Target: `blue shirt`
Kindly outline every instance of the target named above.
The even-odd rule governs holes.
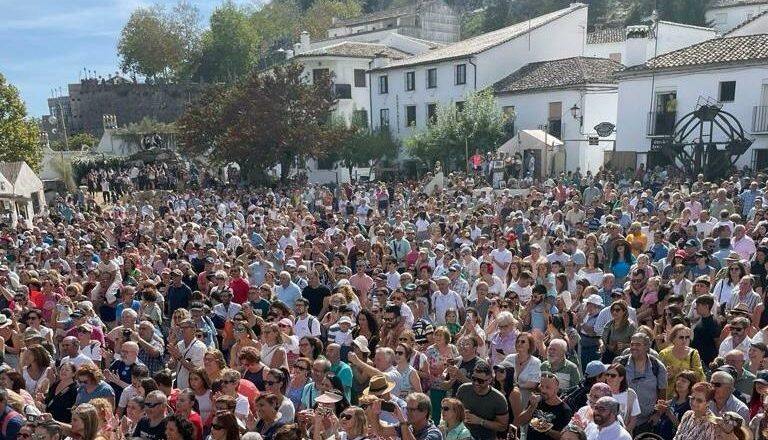
[[[351,393],[353,378],[353,373],[351,367],[343,361],[340,361],[336,364],[332,364],[330,370],[332,372],[338,377],[342,384],[344,388],[344,392],[346,397],[348,401],[351,401]]]
[[[77,395],[76,404],[86,403],[96,398],[114,398],[115,394],[111,386],[106,382],[101,380],[93,392],[87,393],[84,386],[79,386]]]
[[[546,330],[547,323],[544,318],[544,311],[547,304],[543,302],[534,306],[531,311],[531,329],[538,329],[543,332],[547,331]],[[558,312],[556,307],[550,304],[550,314],[553,315],[557,314]]]
[[[285,303],[289,308],[293,309],[296,300],[302,297],[301,290],[294,282],[290,282],[287,287],[283,287],[281,284],[277,285],[275,289],[277,298],[281,301]]]
[[[123,310],[125,310],[125,305],[122,301],[116,305],[116,315],[119,319],[122,315]],[[140,306],[140,302],[136,300],[133,300],[133,301],[130,308],[137,312],[139,312]]]

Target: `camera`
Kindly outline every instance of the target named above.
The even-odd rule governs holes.
[[[124,338],[130,338],[132,334],[132,330],[128,329],[123,329],[122,334]]]
[[[381,406],[381,410],[386,412],[393,413],[395,410],[395,405],[393,402],[389,401],[382,401]]]

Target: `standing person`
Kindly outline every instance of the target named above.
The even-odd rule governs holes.
[[[558,377],[554,373],[548,372],[542,372],[540,387],[540,394],[532,394],[529,399],[528,405],[519,417],[519,425],[528,425],[527,440],[546,440],[560,438],[561,432],[571,420],[572,410],[558,397],[559,383]]]
[[[701,360],[705,373],[709,370],[708,366],[718,355],[718,342],[721,332],[720,326],[711,312],[715,306],[714,296],[710,295],[703,295],[696,298],[694,302],[696,313],[701,318],[692,327],[693,338],[690,342],[690,346],[699,352]]]
[[[708,402],[714,397],[714,389],[711,383],[701,382],[693,385],[690,400],[691,410],[685,413],[680,421],[675,435],[673,440],[715,440],[716,425],[712,421],[713,415],[708,406]]]
[[[620,403],[610,396],[605,396],[598,399],[593,408],[593,420],[598,428],[598,434],[595,440],[631,440],[632,437],[618,420],[618,414],[620,410]]]
[[[616,361],[626,367],[627,380],[636,392],[641,411],[638,417],[636,426],[643,432],[650,430],[649,426],[644,426],[654,411],[654,407],[658,400],[665,398],[667,385],[667,370],[663,363],[649,354],[651,342],[649,337],[644,333],[638,332],[632,336],[630,344],[630,354],[616,359]]]
[[[629,308],[627,304],[624,300],[619,300],[614,302],[609,306],[612,319],[608,322],[602,330],[603,351],[602,356],[603,363],[609,364],[613,362],[614,358],[630,346],[630,340],[636,329],[635,324],[629,320]]]
[[[167,287],[167,291],[165,297],[168,309],[168,315],[172,316],[177,309],[188,309],[191,301],[192,292],[189,286],[183,283],[182,280],[184,273],[179,269],[174,269],[171,273],[171,285]]]
[[[678,324],[673,327],[670,333],[670,339],[673,343],[659,352],[659,359],[667,366],[668,380],[667,389],[672,391],[675,387],[675,381],[678,373],[685,370],[692,370],[697,376],[699,381],[704,381],[705,377],[700,356],[696,348],[690,348],[692,332],[689,328],[682,324]]]
[[[172,363],[176,369],[176,384],[179,389],[189,388],[189,372],[204,367],[204,358],[207,348],[204,342],[195,337],[196,327],[191,319],[186,319],[179,324],[182,334],[182,339],[175,345],[169,345],[168,350],[172,358]]]
[[[395,405],[394,410],[394,416],[399,424],[392,426],[382,426],[381,421],[377,416],[373,428],[374,432],[385,438],[399,438],[403,440],[443,440],[443,435],[439,428],[434,424],[429,415],[433,413],[429,396],[422,393],[412,393],[406,398],[407,410],[405,415],[399,406]],[[372,404],[373,411],[378,415],[381,411],[381,399]]]
[[[456,398],[465,405],[465,415],[464,420],[474,440],[494,440],[498,434],[506,431],[509,420],[509,413],[506,398],[503,393],[491,386],[494,374],[489,364],[484,361],[477,361],[471,376],[471,383],[461,384],[456,393]]]
[[[722,371],[715,371],[712,375],[710,382],[714,388],[714,394],[709,402],[709,409],[714,415],[719,416],[729,411],[737,413],[745,419],[749,419],[749,410],[746,404],[745,404],[734,396],[734,379],[729,373]]]
[[[167,398],[162,391],[157,390],[151,392],[145,397],[144,406],[146,415],[140,419],[133,433],[132,437],[137,437],[143,440],[160,440],[165,439],[165,421],[167,410]]]

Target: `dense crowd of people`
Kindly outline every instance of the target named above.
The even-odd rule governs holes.
[[[604,170],[594,175],[574,172],[514,189],[490,189],[481,175],[450,174],[436,191],[425,192],[425,181],[366,182],[328,187],[315,184],[178,189],[161,202],[135,202],[133,190],[105,205],[82,205],[75,195],[62,199],[30,224],[0,229],[0,440],[118,440],[126,437],[147,440],[327,440],[481,440],[506,439],[622,440],[640,436],[665,440],[768,439],[768,291],[768,218],[765,207],[766,175],[735,173],[724,180],[683,179],[658,169],[614,174]],[[121,175],[128,186],[134,177],[129,170],[92,172],[94,176]],[[152,190],[158,178],[137,184]]]

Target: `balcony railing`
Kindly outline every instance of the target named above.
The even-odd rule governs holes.
[[[752,125],[751,133],[768,133],[768,106],[753,106]]]
[[[676,112],[650,112],[648,116],[647,135],[650,136],[669,136],[674,134],[674,128],[676,121]]]

